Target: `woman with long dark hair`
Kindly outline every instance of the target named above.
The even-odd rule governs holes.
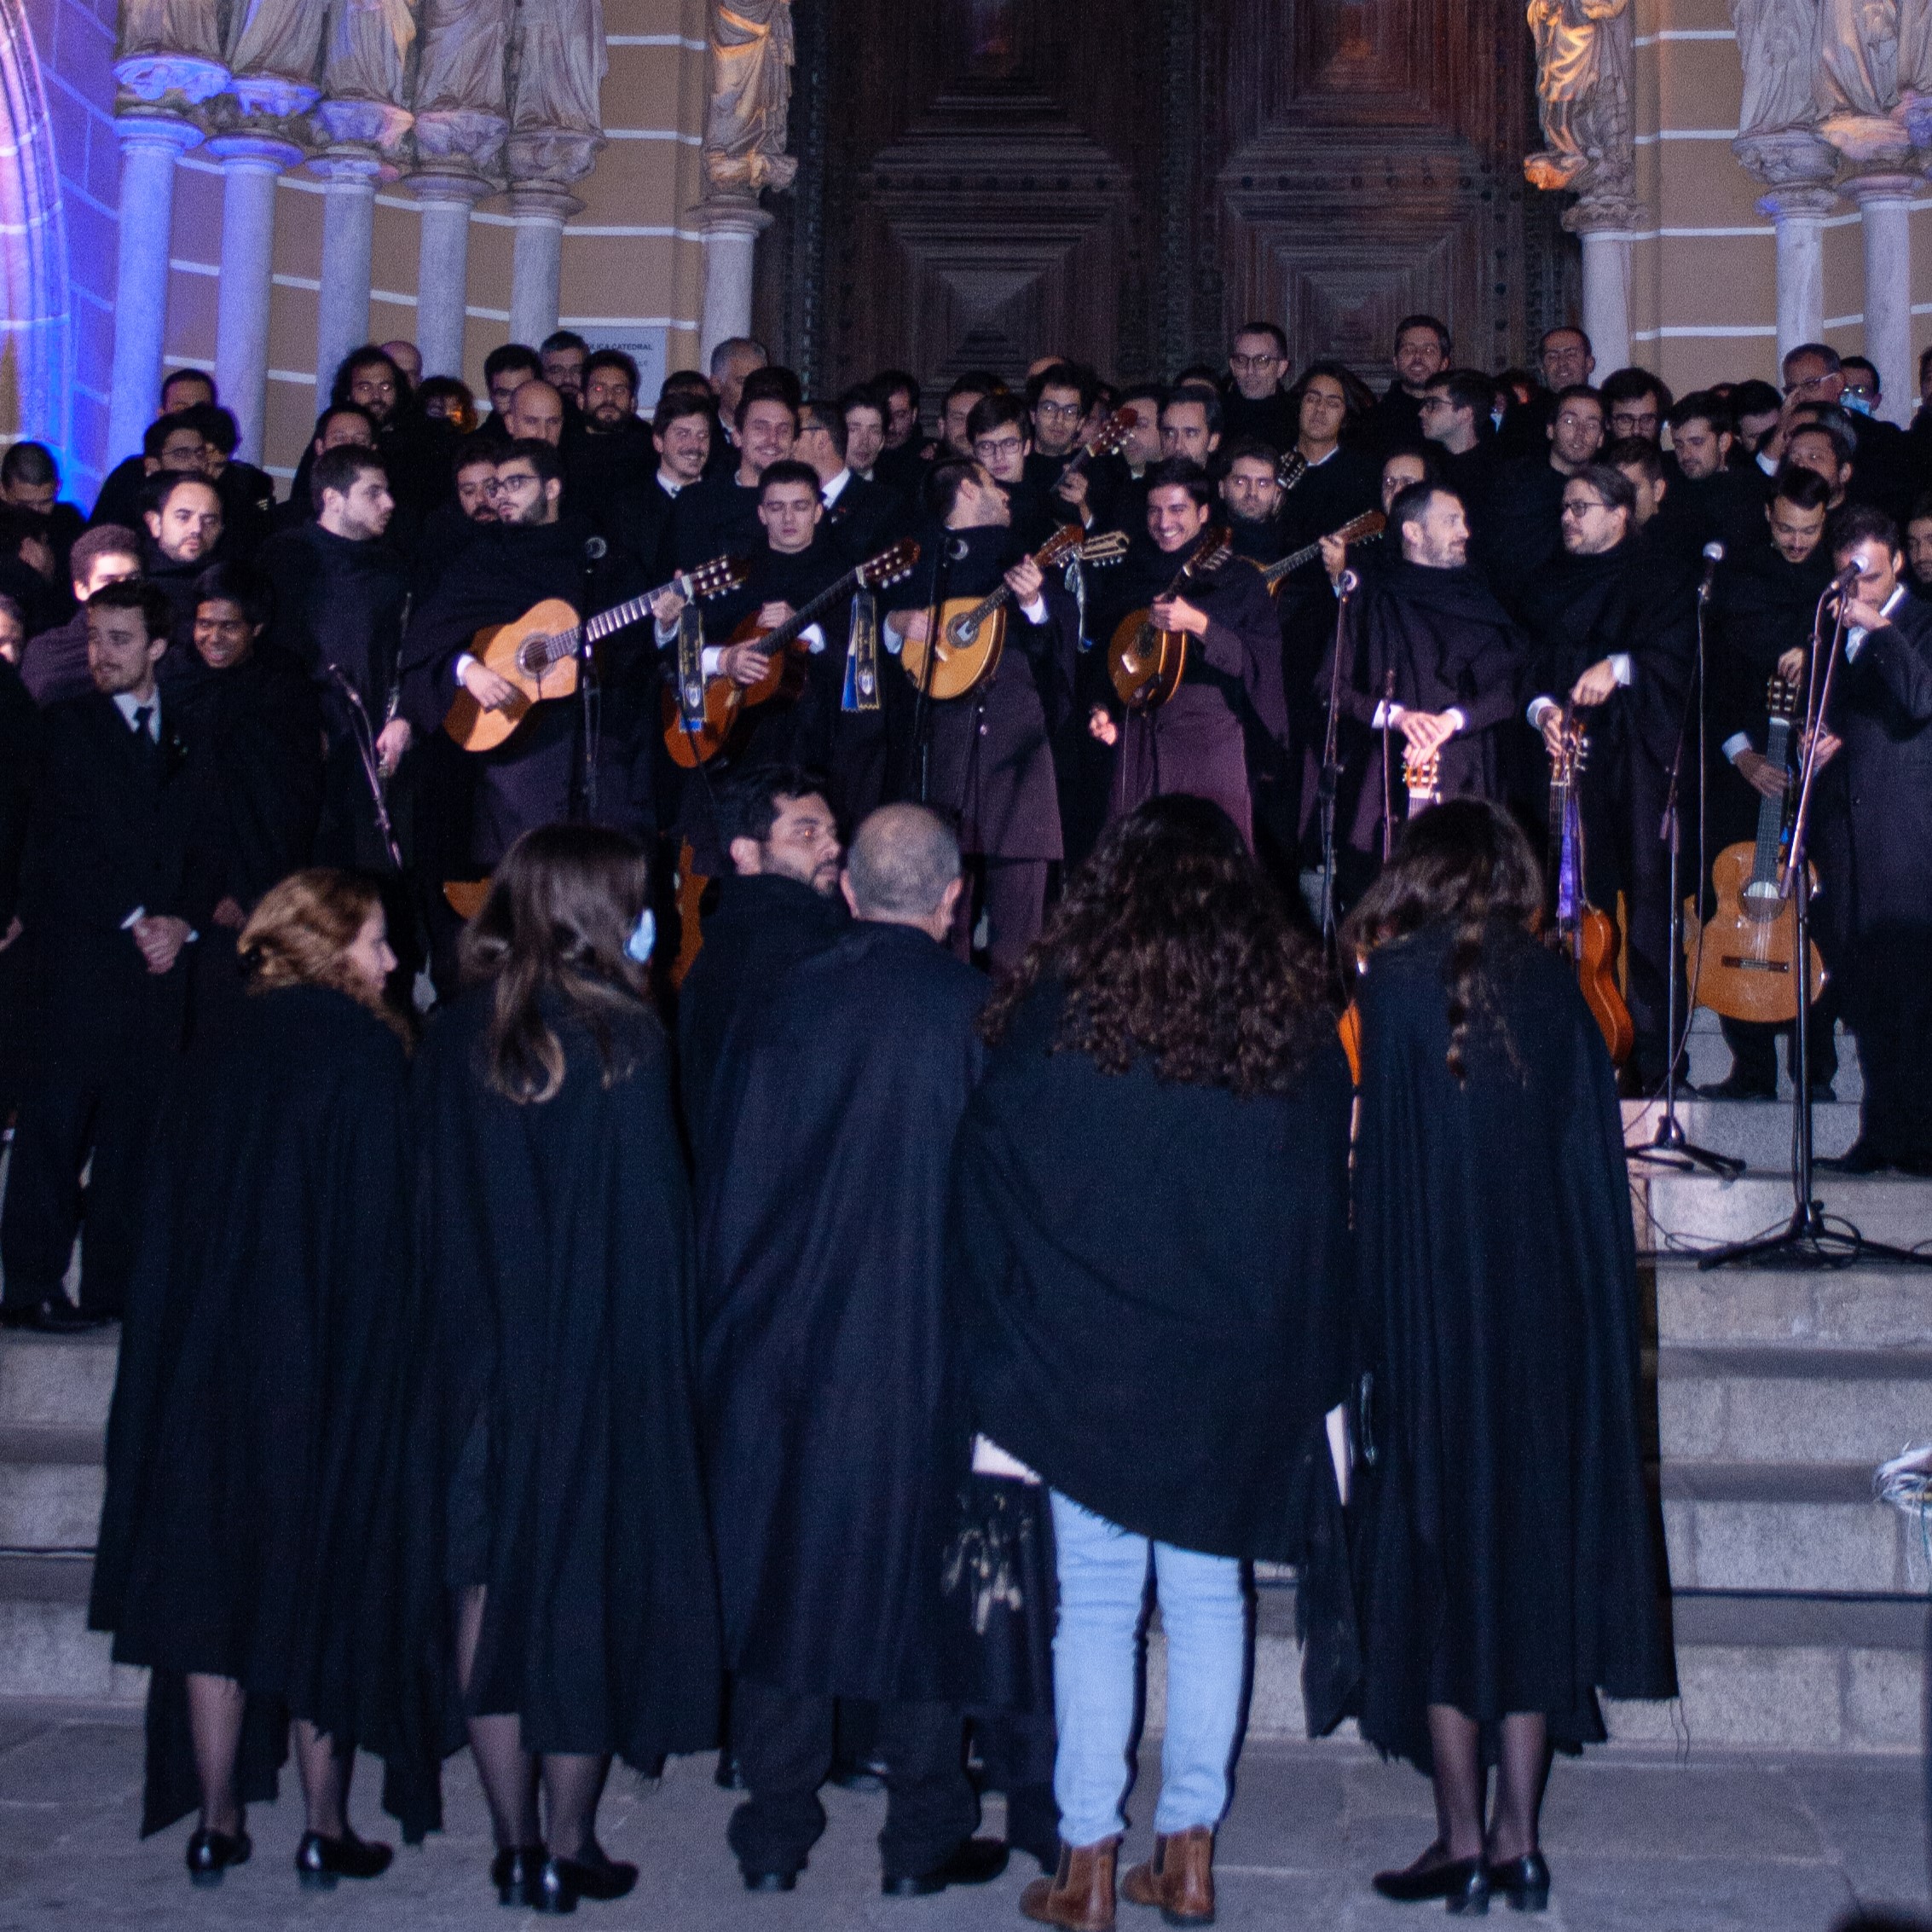
[[[1111,825],[983,1023],[994,1052],[956,1142],[955,1251],[977,1428],[1050,1487],[1060,1601],[1053,1652],[1058,1737],[1054,1787],[1062,1816],[1058,1872],[1028,1887],[1021,1910],[1043,1923],[1111,1925],[1136,1699],[1136,1646],[1150,1563],[1157,1580],[1167,1642],[1167,1715],[1154,1858],[1125,1875],[1123,1894],[1185,1924],[1212,1917],[1212,1839],[1226,1806],[1247,1657],[1243,1559],[1306,1559],[1316,1544],[1332,1549],[1339,1499],[1322,1419],[1343,1397],[1349,1084],[1319,962],[1225,813],[1203,800],[1172,795],[1149,801]]]
[[[1574,1750],[1605,1736],[1596,1696],[1666,1698],[1675,1688],[1659,1528],[1642,1478],[1638,1284],[1621,1125],[1612,1064],[1566,963],[1531,935],[1543,886],[1529,842],[1500,807],[1464,798],[1420,814],[1344,929],[1360,960],[1361,1112],[1356,1151],[1357,1323],[1363,1375],[1357,1560],[1364,1672],[1360,1724],[1370,1742],[1429,1771],[1435,1786],[1437,1836],[1411,1866],[1375,1877],[1384,1896],[1482,1911],[1493,1890],[1519,1909],[1542,1909],[1550,1884],[1537,1827],[1553,1745]],[[1487,1767],[1500,1770],[1485,1830]]]
[[[200,1803],[200,1820],[186,1848],[191,1878],[209,1886],[251,1855],[243,1805],[273,1796],[292,1716],[309,1821],[295,1862],[306,1886],[376,1876],[390,1863],[389,1847],[362,1842],[348,1827],[345,1799],[356,1744],[384,1750],[394,1737],[385,1607],[390,1573],[379,1536],[402,1419],[411,1305],[408,1259],[406,1050],[382,989],[394,963],[374,886],[338,871],[294,873],[264,894],[239,937],[247,992],[231,1028],[185,1071],[157,1143],[108,1434],[108,1480],[90,1618],[114,1634],[117,1660],[151,1667],[144,1833],[161,1829]]]
[[[693,1242],[689,1190],[671,1101],[668,1042],[647,999],[651,927],[645,858],[624,836],[587,825],[552,825],[523,834],[506,854],[461,948],[471,988],[432,1028],[419,1061],[419,1241],[430,1300],[427,1492],[415,1509],[453,1615],[460,1708],[484,1785],[498,1848],[491,1874],[502,1901],[558,1912],[628,1892],[637,1867],[609,1860],[595,1839],[595,1812],[613,1754],[652,1774],[667,1755],[716,1744],[720,1690],[716,1597],[698,1473],[693,1385]]]

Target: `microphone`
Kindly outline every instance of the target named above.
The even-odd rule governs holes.
[[[582,553],[587,560],[592,562],[600,561],[607,555],[608,547],[604,539],[599,535],[593,535],[585,541],[582,548]]]
[[[1339,593],[1344,596],[1353,595],[1360,587],[1360,580],[1357,573],[1352,570],[1345,570],[1337,581],[1337,587]]]
[[[1723,542],[1715,540],[1704,546],[1702,554],[1704,560],[1704,569],[1698,594],[1700,601],[1708,600],[1711,593],[1717,568],[1725,558],[1726,549]]]
[[[1856,585],[1861,575],[1860,566],[1854,562],[1842,569],[1832,580],[1832,589],[1842,592],[1850,590]]]
[[[955,535],[948,538],[944,547],[947,559],[955,563],[963,561],[969,553],[969,546],[966,538],[962,535]]]

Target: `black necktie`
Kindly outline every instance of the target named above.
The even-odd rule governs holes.
[[[155,714],[154,704],[138,705],[134,712],[133,731],[136,743],[137,757],[146,771],[159,771],[161,759],[160,749],[149,726]]]
[[[153,743],[149,725],[153,715],[153,705],[137,705],[133,714],[133,728],[138,738],[147,745]]]

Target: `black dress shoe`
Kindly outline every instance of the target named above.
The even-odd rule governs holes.
[[[639,1874],[636,1865],[610,1860],[593,1841],[582,1859],[569,1859],[552,1854],[541,1868],[534,1903],[538,1912],[564,1913],[574,1912],[581,1899],[605,1902],[624,1897],[633,1887]]]
[[[727,1748],[720,1751],[714,1774],[714,1783],[720,1790],[742,1792],[749,1790],[738,1759],[732,1750]]]
[[[744,1888],[748,1892],[767,1894],[788,1893],[796,1889],[797,1871],[756,1871],[741,1866],[741,1873]]]
[[[1490,1889],[1487,1867],[1482,1856],[1425,1863],[1438,1848],[1432,1845],[1416,1863],[1407,1868],[1377,1874],[1373,1880],[1374,1889],[1381,1895],[1395,1902],[1420,1902],[1442,1899],[1451,1914],[1484,1915],[1487,1911]]]
[[[887,1767],[882,1760],[871,1759],[861,1761],[850,1761],[836,1763],[829,1775],[829,1781],[837,1788],[857,1792],[875,1792],[885,1790]]]
[[[1813,1166],[1822,1171],[1854,1176],[1865,1176],[1885,1171],[1893,1166],[1891,1160],[1861,1137],[1842,1155],[1818,1157]]]
[[[248,1862],[253,1847],[244,1828],[231,1835],[217,1832],[202,1826],[192,1834],[186,1847],[186,1861],[191,1881],[196,1887],[209,1888],[221,1883],[228,1868]]]
[[[304,1833],[294,1860],[298,1879],[304,1888],[333,1890],[340,1878],[367,1879],[379,1876],[389,1867],[394,1853],[388,1844],[365,1842],[346,1829],[340,1837],[328,1837],[312,1831]]]
[[[548,1854],[541,1843],[531,1846],[498,1849],[490,1866],[490,1882],[496,1888],[500,1905],[506,1907],[535,1907],[540,1876]]]
[[[63,1295],[55,1294],[33,1304],[16,1304],[0,1310],[0,1323],[9,1328],[52,1335],[67,1336],[91,1332],[105,1324],[113,1317],[80,1310]]]
[[[932,1895],[952,1885],[975,1885],[987,1883],[1002,1874],[1008,1862],[1009,1848],[1004,1842],[974,1837],[961,1842],[940,1865],[923,1874],[894,1876],[888,1872],[882,1879],[882,1891],[888,1897],[909,1898]]]
[[[1732,1072],[1724,1080],[1698,1088],[1700,1097],[1726,1101],[1774,1101],[1776,1097],[1776,1085],[1767,1086]]]
[[[1532,1852],[1516,1860],[1489,1865],[1489,1892],[1504,1894],[1512,1910],[1521,1912],[1542,1912],[1547,1908],[1550,1887],[1549,1870],[1540,1852]]]

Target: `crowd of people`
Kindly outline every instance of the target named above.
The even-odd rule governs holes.
[[[1676,398],[1645,371],[1596,374],[1581,331],[1550,331],[1532,371],[1461,368],[1435,318],[1401,325],[1385,391],[1249,324],[1220,368],[1117,385],[1064,359],[957,378],[934,411],[904,371],[821,400],[747,340],[668,380],[646,420],[629,358],[566,334],[488,358],[489,410],[392,343],[346,358],[286,502],[247,464],[208,376],[176,370],[156,422],[82,522],[44,449],[14,444],[0,470],[0,1106],[14,1123],[0,1235],[5,1325],[59,1333],[124,1321],[93,1617],[152,1677],[147,1828],[199,1811],[188,1864],[208,1884],[249,1855],[243,1817],[294,1745],[308,1806],[304,1882],[373,1877],[390,1858],[348,1825],[353,1745],[386,1760],[385,1802],[413,1839],[439,1822],[438,1764],[467,1738],[490,1807],[503,1901],[561,1911],[633,1884],[594,1834],[607,1767],[720,1746],[746,1884],[791,1889],[822,1827],[827,1775],[883,1779],[885,1889],[908,1895],[993,1877],[1008,1848],[975,1837],[980,1790],[1005,1792],[1008,1842],[1040,1860],[1029,1918],[1099,1929],[1121,1898],[1206,1923],[1247,1669],[1244,1565],[1293,1563],[1310,1727],[1343,1721],[1432,1775],[1439,1833],[1387,1895],[1540,1906],[1549,1890],[1536,1826],[1551,1753],[1603,1735],[1594,1694],[1670,1695],[1667,1594],[1641,1464],[1635,1273],[1617,1104],[1681,1062],[1686,994],[1671,909],[1792,785],[1767,685],[1832,671],[1808,820],[1827,991],[1809,1009],[1811,1079],[1828,1091],[1837,1019],[1858,1036],[1865,1100],[1851,1170],[1932,1172],[1932,416],[1887,424],[1870,365],[1807,344],[1782,373]],[[1168,1636],[1167,1717],[1154,1858],[1116,1877],[1149,1577]],[[1619,1074],[1548,927],[1558,887],[1614,917],[1634,1048]],[[1548,758],[1573,758],[1582,730],[1579,863],[1545,846]],[[1777,1029],[1727,1020],[1733,1099],[1776,1092]],[[997,610],[1004,640],[963,691],[940,674]]]

